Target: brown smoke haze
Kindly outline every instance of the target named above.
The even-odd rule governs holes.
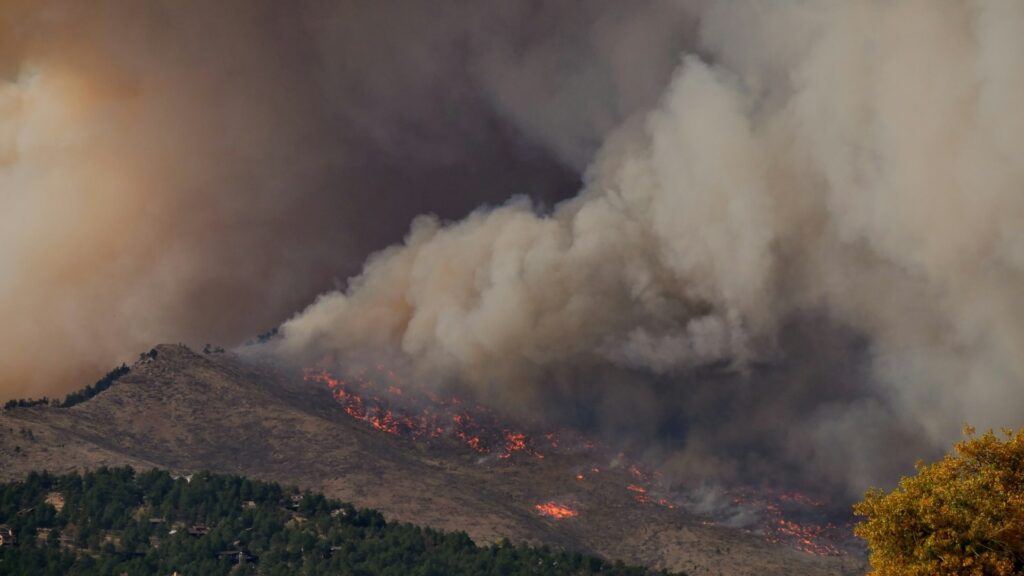
[[[1014,0],[930,1],[545,2],[8,2],[0,10],[0,395],[52,394],[79,387],[104,369],[160,341],[238,343],[287,319],[271,349],[286,360],[351,362],[384,354],[411,377],[459,386],[522,417],[567,420],[643,451],[663,469],[694,479],[795,478],[852,491],[894,478],[918,457],[947,446],[965,420],[982,427],[1020,426],[1024,405],[1024,308],[1018,302],[1024,270],[1024,7]]]
[[[674,63],[676,50],[652,42],[638,18],[596,2],[590,16],[564,6],[508,7],[467,2],[436,6],[418,3],[22,1],[0,3],[0,315],[0,396],[56,394],[82,386],[113,365],[161,341],[236,343],[277,325],[322,291],[358,269],[367,253],[400,239],[414,215],[426,211],[457,218],[479,205],[523,193],[549,203],[577,189],[578,171],[600,141],[600,133],[637,107],[654,102]],[[592,59],[589,47],[599,42],[650,55],[651,65],[636,66],[614,50]],[[640,79],[618,91],[625,69]],[[622,33],[609,26],[634,20],[638,23]],[[548,32],[534,31],[536,20],[551,23]],[[575,104],[588,93],[587,107]]]

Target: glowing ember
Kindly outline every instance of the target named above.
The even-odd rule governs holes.
[[[638,503],[643,504],[647,504],[651,502],[650,497],[646,494],[647,490],[643,487],[635,484],[631,484],[627,486],[627,490],[634,493],[634,498]]]
[[[505,436],[506,441],[505,450],[498,458],[507,459],[515,452],[524,450],[527,448],[525,435],[520,433],[514,433],[508,432]]]
[[[784,493],[786,492],[777,494],[777,499],[782,502],[792,502],[812,507],[823,507],[825,504],[822,500],[816,499],[806,495],[794,492]]]
[[[630,474],[635,478],[642,481],[646,481],[648,478],[646,474],[636,465],[630,465],[629,470]]]
[[[796,492],[776,493],[768,491],[747,489],[732,491],[733,501],[736,505],[758,510],[763,518],[759,530],[769,542],[786,544],[806,553],[821,556],[841,556],[848,553],[835,544],[851,531],[849,526],[836,525],[830,522],[818,523],[814,519],[820,520],[821,510],[826,504],[822,501]]]
[[[559,504],[551,501],[544,503],[535,505],[534,508],[540,515],[559,520],[570,518],[578,516],[578,512],[569,506]]]

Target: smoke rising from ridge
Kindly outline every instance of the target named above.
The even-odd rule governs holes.
[[[980,427],[1021,425],[1024,312],[1015,302],[1024,261],[1022,196],[1024,7],[1009,0],[869,2],[554,2],[348,3],[298,2],[140,3],[13,0],[0,7],[0,368],[0,393],[8,397],[65,392],[159,341],[237,342],[276,324],[323,292],[311,306],[285,323],[277,351],[291,359],[389,357],[417,378],[456,383],[523,417],[565,419],[639,450],[681,478],[811,480],[853,490],[891,479],[921,454],[947,446],[965,419]],[[322,292],[363,265],[362,272],[334,291]]]
[[[483,395],[544,411],[550,401],[617,407],[595,417],[606,430],[619,418],[666,463],[692,476],[802,475],[856,490],[890,479],[921,454],[947,446],[965,420],[984,427],[1019,426],[1024,402],[1024,309],[1017,302],[1023,271],[1024,116],[1016,104],[1024,99],[1024,5],[995,0],[968,2],[720,2],[701,12],[697,52],[685,54],[655,108],[629,116],[606,134],[578,195],[547,212],[520,198],[449,224],[428,215],[415,219],[404,243],[375,254],[345,289],[328,293],[283,326],[282,352],[293,355],[356,354],[367,348],[391,350],[419,377],[463,382]],[[701,375],[695,366],[729,363],[725,376]]]
[[[0,5],[0,314],[0,396],[58,394],[90,382],[114,364],[164,341],[236,343],[274,326],[340,278],[355,272],[367,253],[398,240],[414,216],[424,211],[459,218],[475,207],[525,193],[548,205],[575,191],[579,169],[600,142],[602,130],[657,97],[674,64],[686,15],[668,4],[627,10],[599,1],[584,10],[529,4],[454,2],[439,6],[402,2],[346,3],[298,2],[96,2],[13,0]],[[663,31],[652,35],[641,20],[655,23]],[[638,66],[623,55],[648,54]],[[534,33],[538,20],[549,24],[548,33]]]

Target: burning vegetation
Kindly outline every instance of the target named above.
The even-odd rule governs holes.
[[[417,392],[399,384],[394,374],[382,366],[377,366],[376,375],[390,381],[386,386],[377,385],[377,378],[365,374],[341,379],[322,369],[306,369],[304,375],[305,380],[326,385],[350,417],[367,423],[379,431],[420,441],[453,438],[480,455],[495,455],[502,460],[508,460],[518,453],[538,459],[545,458],[541,448],[552,449],[558,447],[558,435],[554,432],[532,435],[511,428],[485,407],[465,402],[454,396],[442,397],[431,392]]]
[[[494,457],[496,461],[511,463],[523,456],[542,461],[547,453],[584,453],[595,462],[572,473],[573,482],[579,486],[603,470],[596,463],[606,456],[611,468],[616,468],[626,490],[636,504],[674,510],[685,497],[668,489],[659,474],[646,471],[621,452],[613,455],[595,442],[566,431],[532,433],[514,428],[487,408],[452,395],[443,396],[402,383],[392,371],[383,366],[377,366],[372,370],[340,378],[323,369],[305,369],[304,379],[327,387],[348,415],[383,433],[421,442],[454,441],[482,457]],[[725,522],[741,510],[757,518],[747,529],[770,542],[788,545],[809,554],[824,556],[846,555],[845,549],[837,543],[850,539],[851,525],[828,522],[825,503],[800,493],[744,488],[731,491],[723,513],[712,513],[704,523],[711,524]],[[561,520],[579,516],[579,510],[554,500],[533,505],[534,511],[544,517]]]
[[[540,515],[554,519],[559,520],[576,517],[578,513],[575,509],[569,506],[551,501],[535,505],[534,508]]]
[[[821,556],[842,556],[848,553],[839,543],[851,538],[853,526],[849,523],[835,523],[829,520],[825,502],[797,492],[777,492],[748,488],[733,490],[731,494],[732,503],[739,509],[753,510],[761,518],[753,530],[763,535],[768,542],[787,544],[806,553]]]

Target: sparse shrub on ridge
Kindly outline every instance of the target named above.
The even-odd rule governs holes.
[[[6,409],[23,408],[50,404],[51,400],[47,397],[43,397],[38,399],[13,399],[6,402],[3,407]]]
[[[60,406],[67,408],[85,401],[95,396],[110,387],[113,383],[126,374],[130,372],[130,368],[125,364],[122,365],[109,372],[94,384],[80,390],[67,395]]]
[[[11,399],[4,403],[3,408],[7,410],[45,405],[49,405],[66,408],[76,405],[89,399],[109,388],[113,383],[126,374],[130,372],[130,368],[125,364],[120,365],[106,374],[93,384],[69,394],[61,401],[45,397],[38,399]],[[155,349],[148,353],[144,353],[142,357],[155,358],[156,354]]]

